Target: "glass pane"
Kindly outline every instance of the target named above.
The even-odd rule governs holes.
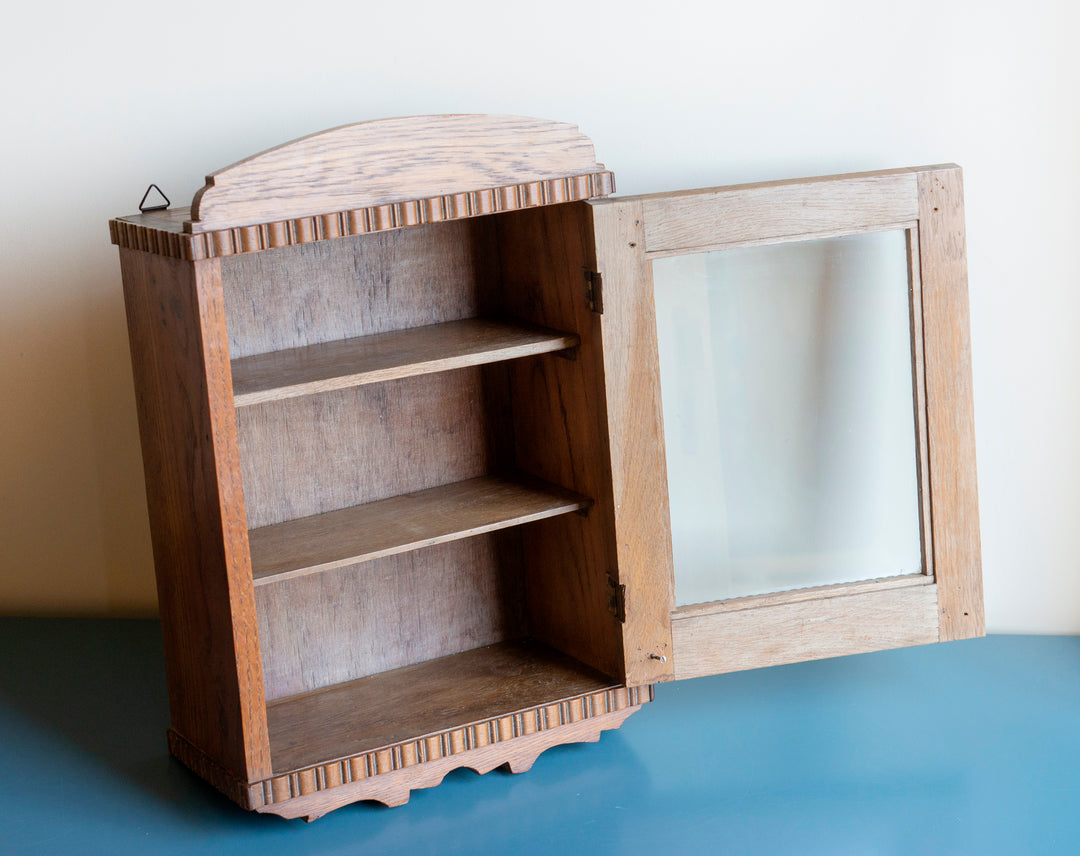
[[[653,262],[677,603],[682,605],[790,589],[922,572],[913,404],[906,235],[896,231],[673,257]]]

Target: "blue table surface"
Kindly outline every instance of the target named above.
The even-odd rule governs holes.
[[[407,806],[390,809],[371,804],[349,805],[311,824],[244,812],[168,757],[165,743],[168,709],[159,626],[155,621],[0,618],[0,853],[195,853],[246,854],[539,853],[988,854],[1080,853],[1080,637],[1004,636],[794,665],[658,686],[657,699],[597,743],[558,747],[543,754],[527,774],[452,772],[438,788],[415,792]]]

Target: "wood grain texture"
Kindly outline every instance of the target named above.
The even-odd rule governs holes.
[[[412,791],[438,785],[449,771],[465,767],[483,775],[500,766],[515,774],[528,771],[541,753],[556,745],[598,741],[603,731],[617,728],[646,701],[651,700],[650,687],[627,691],[623,690],[545,707],[541,712],[502,718],[495,723],[462,730],[462,739],[453,734],[421,744],[347,760],[262,783],[262,793],[251,787],[252,808],[290,818],[302,817],[311,822],[331,810],[362,800],[373,800],[392,807],[406,803]],[[409,766],[392,767],[422,750],[428,760]],[[620,708],[623,693],[636,703]],[[572,720],[577,710],[589,714],[586,719]],[[534,718],[537,731],[525,733]],[[515,727],[521,734],[504,740],[505,733],[513,734]],[[383,759],[388,758],[389,770],[382,769]],[[379,769],[376,776],[367,775],[371,769]],[[498,740],[482,746],[481,740]],[[459,746],[474,746],[457,752]],[[604,714],[595,711],[615,708]],[[478,743],[463,739],[466,735]]]
[[[255,586],[375,559],[588,508],[592,501],[581,495],[535,479],[485,476],[306,518],[293,520],[249,531],[251,563]]]
[[[419,228],[280,250],[222,260],[231,354],[235,358],[477,317],[477,289],[495,274],[497,249],[493,241],[490,219]]]
[[[607,422],[610,427],[610,450],[619,583],[625,585],[626,621],[623,631],[627,683],[634,686],[672,679],[672,644],[669,613],[674,603],[672,553],[655,313],[653,298],[651,266],[644,255],[645,225],[641,201],[592,207],[596,244],[596,263],[604,282],[604,312],[601,318],[604,360]]]
[[[375,501],[488,474],[498,469],[500,391],[487,388],[483,367],[474,367],[240,408],[237,413],[248,524],[252,529]]]
[[[276,222],[193,234],[185,233],[183,223],[191,217],[189,209],[124,216],[110,221],[110,234],[113,243],[119,246],[185,260],[219,258],[428,224],[433,224],[528,208],[604,197],[615,191],[615,181],[612,172],[605,171],[557,179],[544,180],[383,205],[376,207],[290,219]]]
[[[752,184],[637,197],[643,206],[645,248],[651,253],[701,251],[733,244],[800,236],[813,237],[865,231],[906,224],[919,217],[916,187],[918,169],[907,169]]]
[[[532,325],[487,319],[467,319],[250,356],[232,361],[235,402],[238,407],[378,382],[564,350],[579,345],[578,336]]]
[[[173,729],[237,779],[259,778],[269,772],[269,753],[254,600],[249,559],[220,270],[216,262],[191,265],[124,249],[121,258],[160,610],[162,620]]]
[[[924,585],[773,605],[727,613],[673,619],[674,671],[677,680],[753,668],[938,642],[937,585]]]
[[[493,645],[383,673],[270,703],[268,709],[274,775],[283,775],[334,759],[350,757],[456,730],[459,750],[483,742],[481,737],[471,738],[460,729],[577,698],[618,691],[617,682],[542,644],[525,640]],[[499,731],[500,740],[537,730],[536,719],[526,723],[507,722]],[[585,718],[587,708],[571,718]],[[414,762],[423,760],[422,748]]]
[[[322,214],[369,208],[423,198],[450,196],[473,190],[517,185],[603,171],[590,140],[569,124],[525,117],[486,115],[439,115],[377,120],[338,127],[286,143],[212,173],[194,199],[187,231],[200,232]]]
[[[949,640],[985,635],[977,487],[962,175],[960,168],[953,166],[920,173],[918,186],[920,213],[919,241],[922,287],[931,500],[935,576],[938,580],[941,640]]]
[[[508,529],[321,573],[255,588],[267,700],[273,700],[523,636],[527,633],[524,615],[520,529]]]
[[[603,345],[597,316],[586,308],[583,269],[594,264],[591,225],[585,205],[567,205],[520,212],[497,218],[500,271],[493,281],[497,288],[482,294],[481,305],[498,312],[579,335],[581,344],[571,360],[554,357],[519,361],[504,365],[514,464],[525,471],[588,496],[596,502],[587,516],[569,515],[538,522],[522,531],[530,634],[610,675],[624,675],[622,629],[609,609],[609,578],[616,573],[614,519],[604,389]]]

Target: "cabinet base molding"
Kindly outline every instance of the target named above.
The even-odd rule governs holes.
[[[356,801],[373,800],[388,806],[405,805],[413,791],[439,785],[447,773],[457,768],[469,768],[480,775],[504,765],[513,773],[527,772],[541,753],[553,746],[581,742],[598,742],[602,731],[619,728],[628,716],[641,708],[639,704],[564,726],[518,737],[499,743],[446,756],[430,761],[323,789],[303,792],[279,802],[271,802],[255,807],[258,811],[276,814],[288,818],[302,817],[309,822],[332,810]],[[265,791],[270,794],[277,779],[263,783]],[[300,777],[291,776],[292,783],[296,784]]]
[[[171,754],[242,807],[289,818],[317,819],[329,811],[354,802],[372,800],[394,807],[406,803],[412,791],[439,785],[449,771],[466,767],[481,775],[503,765],[515,774],[528,771],[541,753],[556,745],[599,741],[602,731],[620,728],[625,719],[654,697],[653,686],[618,687],[514,713],[275,776],[251,784],[240,781],[171,728],[168,734]]]

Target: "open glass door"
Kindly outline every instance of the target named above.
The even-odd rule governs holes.
[[[975,475],[961,177],[959,168],[950,166],[832,177],[593,202],[597,270],[603,285],[603,329],[619,555],[618,582],[625,587],[627,681],[643,683],[980,635],[984,633]]]

